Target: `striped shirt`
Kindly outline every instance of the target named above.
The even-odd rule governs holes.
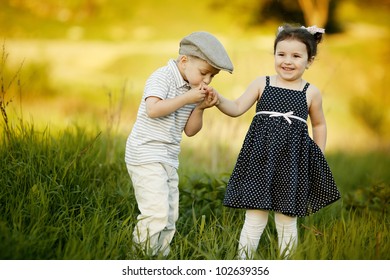
[[[145,99],[152,96],[162,99],[174,98],[185,93],[190,89],[189,84],[183,79],[175,62],[172,58],[167,65],[156,70],[147,80],[135,123],[126,143],[125,160],[127,164],[138,165],[149,163],[162,162],[178,168],[179,162],[180,143],[182,138],[182,133],[189,117],[196,104],[186,105],[171,114],[164,117],[154,118],[147,117]]]

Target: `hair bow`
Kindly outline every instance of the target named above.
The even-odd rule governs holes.
[[[305,29],[310,33],[313,35],[317,33],[321,33],[323,34],[325,33],[325,29],[317,27],[316,25],[308,27],[302,26],[299,28]],[[284,28],[283,26],[279,26],[278,29],[278,34],[285,29]]]
[[[305,29],[310,33],[313,35],[317,33],[321,33],[323,34],[325,33],[325,29],[317,27],[316,25],[308,27],[302,26],[300,27],[304,29]]]

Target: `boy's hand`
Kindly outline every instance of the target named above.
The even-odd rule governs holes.
[[[189,90],[189,91],[185,93],[187,96],[188,100],[188,104],[192,104],[199,103],[203,102],[206,98],[207,96],[207,90],[202,86],[198,87],[200,88],[193,88]]]
[[[218,95],[212,87],[206,85],[202,88],[206,90],[206,96],[204,100],[198,106],[199,109],[204,109],[209,108],[217,104],[219,100],[218,99]]]

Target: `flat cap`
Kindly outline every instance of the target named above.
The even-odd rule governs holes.
[[[219,40],[214,36],[207,32],[202,31],[198,32],[195,32],[183,38],[180,43],[179,54],[184,55],[192,55],[207,61],[209,64],[217,69],[228,71],[229,73],[233,73],[233,65],[225,49]]]

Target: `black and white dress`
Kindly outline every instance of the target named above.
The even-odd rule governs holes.
[[[262,95],[256,106],[256,113],[249,128],[235,166],[228,183],[224,201],[225,206],[236,208],[270,210],[283,213],[287,215],[300,217],[309,215],[334,202],[340,198],[340,194],[335,183],[332,173],[322,152],[315,142],[310,138],[306,122],[308,115],[308,108],[306,98],[306,93],[309,83],[304,86],[303,90],[294,90],[270,86],[270,78],[266,76],[266,86]]]

